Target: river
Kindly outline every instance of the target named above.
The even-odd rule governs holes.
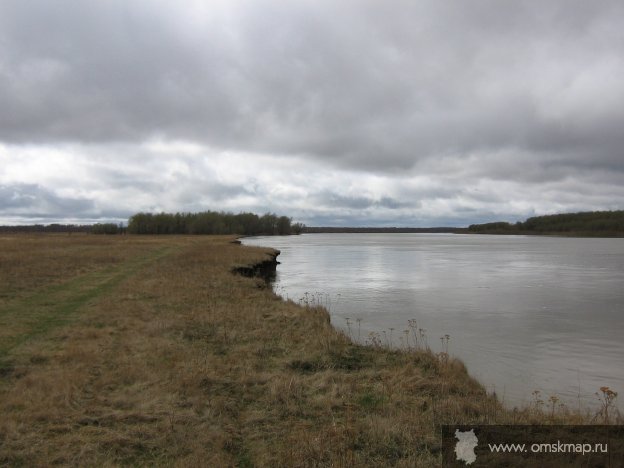
[[[414,346],[416,337],[420,346],[428,345],[434,352],[446,351],[462,360],[471,374],[509,406],[532,403],[536,389],[544,400],[555,394],[570,407],[595,407],[598,403],[596,392],[604,385],[623,395],[624,387],[624,239],[436,234],[305,234],[298,236],[245,238],[243,244],[273,247],[281,251],[274,289],[284,298],[303,303],[319,303],[329,309],[333,324],[361,342],[377,339],[397,347]]]

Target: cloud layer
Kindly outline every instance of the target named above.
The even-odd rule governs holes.
[[[0,220],[122,218],[138,210],[189,210],[210,209],[278,211],[310,224],[458,225],[503,217],[512,220],[534,214],[585,209],[624,208],[624,34],[624,5],[617,1],[477,2],[427,1],[183,1],[7,1],[0,5]]]

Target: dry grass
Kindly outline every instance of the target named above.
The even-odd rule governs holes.
[[[500,423],[577,421],[576,416],[559,413],[551,418],[538,410],[507,411],[470,376],[458,361],[443,362],[427,351],[408,352],[356,345],[330,325],[327,312],[320,308],[304,308],[279,299],[257,279],[231,275],[231,265],[253,264],[267,257],[265,250],[232,244],[229,237],[47,236],[11,236],[0,239],[0,260],[2,276],[0,319],[3,325],[0,342],[0,465],[21,466],[73,465],[78,466],[156,465],[173,466],[427,466],[440,462],[440,425],[447,423]]]

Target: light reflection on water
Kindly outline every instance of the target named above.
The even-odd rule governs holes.
[[[273,247],[281,251],[275,290],[284,297],[297,301],[305,297],[321,302],[330,309],[333,325],[346,329],[348,317],[351,335],[364,341],[370,332],[386,332],[384,340],[391,332],[397,347],[410,319],[417,319],[418,327],[425,329],[429,344],[434,351],[441,351],[440,335],[450,334],[450,352],[465,362],[471,374],[510,405],[530,402],[532,390],[539,389],[543,395],[557,394],[573,407],[581,400],[584,407],[596,403],[595,391],[605,385],[624,396],[624,239],[604,239],[434,234],[310,234],[298,236],[246,238],[243,243]]]

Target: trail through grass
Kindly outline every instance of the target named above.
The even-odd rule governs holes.
[[[26,342],[45,335],[52,329],[71,322],[82,307],[110,292],[123,281],[151,263],[171,253],[175,247],[168,246],[155,249],[130,259],[120,264],[78,276],[62,283],[46,287],[25,298],[16,300],[0,310],[0,373],[9,371],[12,353]]]

